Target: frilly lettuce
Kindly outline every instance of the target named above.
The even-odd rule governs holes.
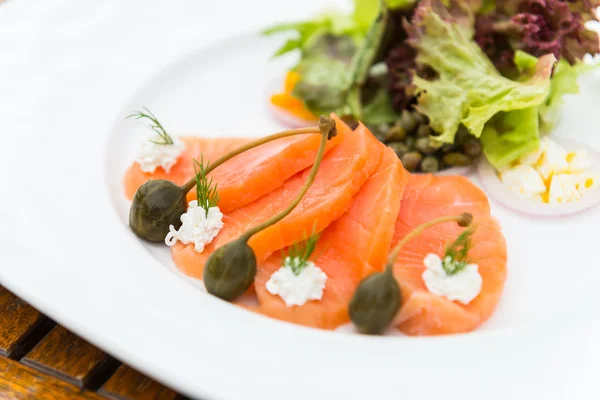
[[[578,78],[583,74],[593,69],[598,67],[598,65],[589,65],[582,61],[578,61],[572,65],[563,57],[555,65],[553,71],[548,95],[545,100],[538,108],[540,123],[540,131],[546,133],[552,130],[557,122],[560,115],[560,108],[564,101],[563,97],[567,94],[578,94],[580,89],[578,82]],[[521,76],[527,77],[535,73],[535,66],[538,59],[532,55],[519,50],[515,54],[514,63]]]
[[[431,126],[438,134],[437,141],[452,143],[459,126],[463,123],[475,137],[481,136],[485,124],[497,113],[536,107],[543,103],[549,92],[552,67],[556,60],[553,55],[545,55],[537,61],[535,73],[528,80],[521,82],[513,81],[502,76],[473,39],[472,21],[466,9],[463,14],[452,15],[439,3],[424,0],[417,9],[409,31],[410,35],[409,42],[418,52],[417,63],[431,68],[438,74],[435,80],[428,80],[415,76],[414,83],[420,95],[416,109],[429,117]]]
[[[535,150],[539,144],[539,124],[538,111],[536,107],[532,107],[526,109],[507,112],[502,112],[495,115],[485,126],[481,137],[484,153],[489,162],[497,169],[505,167],[530,152]]]
[[[594,67],[578,61],[575,65],[570,65],[566,59],[562,59],[555,64],[548,94],[544,101],[538,106],[522,110],[498,114],[487,123],[482,134],[481,139],[486,157],[491,164],[497,168],[501,168],[517,160],[527,153],[534,150],[539,145],[539,132],[548,133],[555,125],[560,114],[560,108],[565,94],[575,94],[579,93],[578,76]],[[535,74],[538,58],[522,51],[516,51],[514,59],[514,63],[523,80],[528,79]]]

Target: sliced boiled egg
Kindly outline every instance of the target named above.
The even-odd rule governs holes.
[[[600,153],[591,147],[587,147],[569,139],[544,137],[538,148],[507,167],[497,171],[485,158],[478,163],[478,173],[485,189],[490,195],[506,207],[529,215],[548,216],[557,216],[573,214],[586,210],[600,203]]]
[[[548,202],[552,204],[559,204],[572,201],[579,200],[581,195],[578,189],[578,181],[577,177],[571,174],[563,174],[557,174],[552,177],[548,195]]]
[[[535,165],[536,169],[544,180],[548,180],[553,174],[557,174],[563,172],[567,172],[569,169],[569,163],[567,159],[568,152],[555,142],[546,137],[542,145],[543,152],[540,158]]]
[[[568,163],[568,172],[581,172],[586,170],[592,167],[592,161],[589,156],[589,152],[585,149],[581,149],[574,152],[568,153],[566,158]]]
[[[532,198],[536,198],[546,191],[546,187],[540,175],[536,170],[536,169],[529,165],[519,165],[505,171],[501,175],[501,179],[508,188],[515,193],[517,193],[523,197]]]

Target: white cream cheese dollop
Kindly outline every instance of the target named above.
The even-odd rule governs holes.
[[[152,173],[160,166],[168,173],[185,149],[185,144],[180,140],[174,137],[172,138],[173,144],[159,144],[165,140],[156,134],[143,142],[138,151],[135,161],[139,164],[141,169],[143,172]]]
[[[223,215],[220,211],[219,207],[210,207],[207,214],[205,209],[199,206],[197,200],[189,202],[188,210],[180,217],[182,224],[178,231],[171,224],[170,231],[165,238],[165,242],[168,246],[172,246],[180,241],[184,244],[194,243],[195,251],[202,252],[205,246],[213,240],[224,226],[222,221]]]
[[[292,269],[292,264],[301,262],[297,256],[293,259],[286,257],[284,261],[284,265],[272,275],[266,284],[266,288],[271,294],[280,296],[285,303],[287,307],[297,306],[301,306],[310,300],[321,300],[323,295],[323,291],[326,285],[327,275],[318,267],[312,262],[308,261],[306,266],[302,269],[298,275],[295,275]]]
[[[452,275],[448,275],[443,267],[443,262],[450,262],[454,262],[448,257],[442,261],[438,255],[429,253],[424,260],[424,264],[426,268],[422,275],[422,278],[428,290],[432,293],[446,298],[452,301],[458,301],[464,305],[468,304],[479,295],[482,285],[482,278],[479,273],[477,264],[468,264],[463,269]]]

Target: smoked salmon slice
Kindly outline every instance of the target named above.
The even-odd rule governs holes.
[[[408,180],[408,174],[394,152],[390,148],[385,149],[379,166],[366,182],[355,197],[351,207],[344,215],[324,230],[317,244],[312,261],[326,273],[328,277],[322,299],[318,301],[310,301],[301,306],[287,307],[281,298],[268,292],[265,286],[271,275],[280,268],[283,262],[281,254],[275,253],[264,262],[259,264],[257,275],[255,279],[255,288],[260,306],[256,311],[271,317],[307,326],[324,329],[334,329],[350,320],[348,313],[348,305],[355,289],[363,277],[374,271],[382,270],[389,252],[403,193]]]
[[[507,249],[505,239],[497,222],[490,214],[490,208],[486,195],[466,178],[457,176],[437,176],[416,174],[410,176],[397,218],[393,245],[420,224],[437,217],[468,212],[473,214],[475,230],[472,239],[472,246],[468,257],[469,261],[478,264],[483,283],[480,294],[467,306],[430,293],[421,278],[425,268],[423,261],[428,252],[443,256],[446,246],[452,243],[464,229],[453,223],[446,223],[425,230],[422,234],[408,242],[403,248],[394,266],[394,276],[400,285],[402,293],[402,305],[394,323],[401,331],[409,335],[435,335],[467,332],[473,330],[487,320],[496,307],[502,294],[506,278]]]
[[[315,227],[316,231],[320,232],[346,212],[352,204],[352,199],[379,164],[382,152],[381,145],[362,123],[354,132],[341,120],[334,116],[337,124],[338,135],[343,137],[341,144],[337,145],[324,157],[312,186],[292,213],[278,223],[254,235],[249,242],[255,253],[259,262],[264,260],[272,253],[301,240],[305,234]],[[224,214],[223,222],[224,226],[212,243],[201,253],[196,252],[193,245],[185,245],[178,243],[172,247],[174,261],[181,271],[190,276],[197,278],[202,278],[204,263],[213,250],[230,242],[252,227],[283,211],[295,198],[303,185],[310,171],[307,169],[289,179],[280,187],[251,203]]]
[[[320,142],[320,134],[307,134],[278,139],[247,151],[231,159],[213,171],[210,176],[217,185],[220,198],[219,207],[222,212],[228,212],[251,202],[279,187],[288,179],[313,164]],[[238,147],[249,142],[255,138],[207,138],[187,137],[181,139],[185,144],[185,150],[176,164],[167,174],[160,166],[152,173],[144,173],[136,162],[130,166],[125,175],[124,184],[127,198],[131,199],[140,186],[151,179],[166,179],[181,185],[188,181],[194,174],[193,158],[200,161],[202,155],[205,162],[215,160]],[[327,152],[343,140],[343,135],[339,135],[328,142]],[[188,201],[194,200],[196,196],[195,189],[188,192]]]

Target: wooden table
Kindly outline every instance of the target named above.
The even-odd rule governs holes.
[[[47,399],[51,400],[74,399],[186,399],[184,397],[128,367],[54,322],[0,286],[0,399]]]

